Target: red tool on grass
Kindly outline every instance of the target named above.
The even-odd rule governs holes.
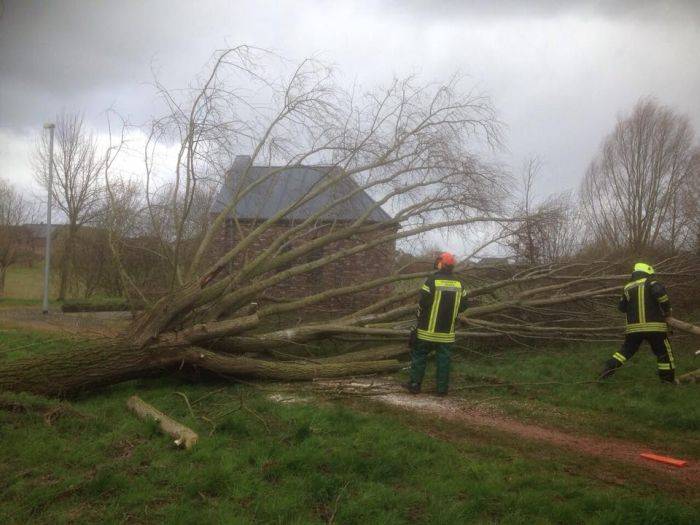
[[[663,463],[677,467],[683,467],[687,465],[687,461],[674,458],[666,456],[654,454],[655,453],[641,453],[640,456],[646,459]]]

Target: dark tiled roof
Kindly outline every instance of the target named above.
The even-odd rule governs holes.
[[[280,210],[295,202],[320,184],[324,178],[330,176],[331,168],[323,166],[304,166],[282,169],[278,167],[260,166],[252,166],[248,171],[244,185],[238,182],[243,172],[239,156],[227,175],[226,182],[217,196],[211,211],[216,213],[222,211],[232,199],[235,191],[278,170],[279,171],[260,184],[240,201],[236,208],[236,214],[239,219],[255,220],[266,219],[272,216]],[[359,188],[349,177],[343,179],[286,216],[287,220],[305,219],[329,203]],[[323,220],[351,220],[357,218],[376,202],[365,192],[361,191],[340,205],[336,206],[324,215]],[[377,207],[367,219],[373,222],[384,222],[393,220],[383,209]]]

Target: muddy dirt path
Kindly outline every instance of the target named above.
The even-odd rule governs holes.
[[[525,423],[499,415],[471,406],[457,398],[442,398],[425,394],[415,396],[403,392],[397,384],[386,380],[356,380],[319,382],[316,386],[331,392],[345,392],[368,396],[374,401],[404,410],[452,421],[464,423],[471,426],[491,429],[531,441],[539,441],[584,455],[634,465],[669,475],[700,490],[700,458],[681,458],[688,461],[687,466],[679,468],[641,458],[639,453],[650,452],[664,454],[664,450],[651,450],[643,444],[611,438],[574,434],[551,428]]]

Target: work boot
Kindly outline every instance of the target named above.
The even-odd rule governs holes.
[[[671,373],[659,374],[659,379],[662,384],[675,385],[679,383],[675,378],[675,374],[672,370]]]
[[[401,386],[411,394],[415,395],[420,393],[421,391],[421,385],[418,383],[413,383],[409,382],[404,384]]]
[[[597,380],[603,380],[607,379],[611,377],[615,371],[614,369],[610,369],[606,368],[598,375]]]
[[[609,360],[605,365],[605,367],[600,373],[597,378],[599,380],[604,380],[610,378],[616,371],[619,366],[615,366],[614,363],[610,362],[614,360]]]

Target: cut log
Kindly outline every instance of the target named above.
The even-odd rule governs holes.
[[[696,369],[696,370],[689,372],[678,377],[678,381],[681,383],[693,383],[700,382],[700,369]]]
[[[198,435],[192,430],[169,417],[135,395],[127,399],[127,407],[133,412],[142,420],[152,420],[156,421],[163,432],[174,438],[174,442],[176,446],[189,449],[197,443],[198,439]]]

